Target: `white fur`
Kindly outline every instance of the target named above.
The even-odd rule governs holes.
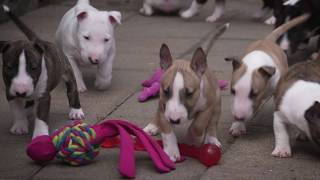
[[[6,5],[3,4],[2,6],[5,12],[10,12],[10,8]]]
[[[49,131],[47,123],[40,119],[36,118],[35,121],[35,125],[33,133],[33,137],[31,138],[34,138],[38,136],[45,135],[49,135]]]
[[[188,7],[191,3],[192,0],[144,0],[143,6],[140,10],[140,13],[150,16],[152,15],[154,11],[153,8],[155,8],[167,13],[182,9]]]
[[[41,69],[41,73],[39,77],[38,81],[35,88],[35,92],[34,94],[36,98],[40,98],[46,90],[47,86],[48,75],[47,70],[46,63],[44,57],[42,58]]]
[[[274,25],[276,23],[276,19],[275,16],[272,16],[266,20],[265,21],[264,23],[268,25]]]
[[[245,56],[243,59],[243,63],[247,66],[247,69],[244,75],[235,83],[234,87],[233,87],[236,92],[236,93],[233,99],[232,112],[233,116],[240,118],[247,119],[252,115],[253,111],[253,103],[251,99],[249,98],[249,94],[251,90],[252,84],[252,80],[253,72],[259,68],[263,66],[269,66],[274,67],[276,68],[276,72],[274,76],[270,79],[270,91],[272,92],[280,78],[280,73],[278,69],[269,55],[262,51],[253,51]]]
[[[282,101],[279,107],[279,111],[274,113],[274,129],[276,144],[274,151],[273,150],[272,155],[282,157],[287,157],[291,156],[291,152],[289,140],[289,134],[285,124],[290,124],[295,126],[304,133],[305,133],[307,137],[311,139],[310,129],[304,115],[307,109],[308,109],[313,105],[315,101],[320,101],[320,84],[316,83],[299,80],[292,85],[283,96]]]
[[[33,80],[29,74],[28,74],[26,69],[27,65],[26,58],[24,50],[23,50],[19,57],[19,63],[18,72],[17,76],[12,79],[11,87],[10,87],[9,91],[12,96],[15,96],[17,92],[18,93],[26,93],[26,96],[28,96],[32,95],[33,91],[34,91]]]
[[[217,138],[218,137],[212,136],[207,135],[205,139],[205,144],[214,144],[218,146],[219,147],[221,147],[222,146],[220,142]]]
[[[79,109],[71,108],[69,115],[69,118],[73,120],[79,120],[84,119],[85,116],[84,115],[82,108]]]
[[[24,99],[15,99],[10,101],[9,100],[9,104],[14,116],[13,126],[11,127],[10,131],[12,134],[19,135],[27,134],[28,132],[28,121],[25,108],[24,109],[25,101]]]
[[[284,1],[283,5],[288,6],[293,6],[301,0],[289,0],[285,2]]]
[[[180,160],[180,154],[177,142],[177,139],[174,133],[172,132],[167,134],[165,133],[161,133],[163,144],[163,146],[164,150],[172,161],[175,162],[179,160]]]
[[[246,127],[244,122],[236,121],[234,122],[233,122],[230,128],[229,132],[232,136],[237,137],[242,135],[246,133]]]
[[[180,14],[181,17],[187,19],[192,17],[197,14],[202,6],[202,5],[197,3],[196,0],[194,0],[189,8],[190,9],[188,9],[184,11]]]
[[[71,64],[76,78],[79,92],[85,91],[86,87],[82,77],[81,71],[79,69],[78,65],[91,65],[90,57],[93,61],[98,62],[98,68],[95,85],[99,89],[104,90],[109,87],[111,80],[112,68],[115,55],[115,46],[114,29],[115,23],[110,21],[110,16],[115,20],[117,24],[121,24],[121,14],[117,11],[100,11],[88,4],[88,1],[83,1],[68,11],[63,17],[56,33],[56,41],[60,48],[63,50]],[[77,15],[83,12],[87,12],[87,17],[78,20]],[[84,38],[89,36],[89,40]],[[102,79],[107,79],[106,81],[102,81]],[[109,39],[106,43],[105,39]]]
[[[215,9],[212,15],[206,18],[206,21],[209,22],[214,22],[216,21],[223,15],[225,8],[224,4],[216,4]]]
[[[280,47],[284,50],[288,50],[290,46],[290,42],[288,38],[288,34],[286,32],[283,36],[283,37],[280,42]]]
[[[206,106],[207,100],[204,95],[205,94],[204,89],[204,81],[205,80],[201,79],[200,86],[200,93],[199,98],[194,107],[193,112],[196,113],[200,111],[204,110],[204,109]]]
[[[149,134],[150,135],[154,136],[158,134],[159,130],[159,128],[155,125],[153,123],[149,123],[143,130],[145,132]]]
[[[170,120],[176,121],[176,120],[180,119],[180,122],[185,121],[187,120],[188,114],[186,107],[180,102],[180,93],[179,93],[184,87],[184,82],[183,75],[179,72],[177,72],[173,83],[172,92],[172,97],[167,101],[166,106],[165,112],[164,114],[167,119]]]

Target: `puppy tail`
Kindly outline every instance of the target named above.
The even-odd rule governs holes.
[[[302,15],[297,17],[284,24],[280,26],[274,30],[273,29],[272,33],[267,36],[266,39],[272,41],[272,42],[276,42],[279,37],[292,28],[304,22],[309,19],[311,15],[309,14],[304,14]]]
[[[8,16],[20,29],[27,37],[30,41],[34,41],[38,39],[39,39],[36,34],[23,23],[16,15],[12,13],[11,9],[7,6],[3,4],[2,7],[4,11]]]
[[[206,49],[205,50],[205,54],[208,54],[211,49],[212,48],[214,44],[221,35],[230,27],[230,23],[225,23],[225,24],[219,27],[218,28],[218,29],[214,35],[210,40],[208,44]]]

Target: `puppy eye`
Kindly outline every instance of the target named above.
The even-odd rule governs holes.
[[[252,99],[256,98],[257,94],[257,93],[254,92],[253,89],[250,91],[249,98]]]
[[[234,88],[230,88],[232,89],[230,91],[232,95],[235,95],[236,92]]]
[[[104,42],[108,42],[109,40],[110,39],[106,38],[105,37]]]
[[[194,92],[191,90],[186,89],[186,90],[185,94],[187,98],[189,98],[193,96]]]
[[[164,95],[167,97],[171,96],[170,95],[170,93],[169,86],[168,88],[164,88],[163,91]]]
[[[90,40],[90,37],[88,36],[83,36],[84,39],[89,40]]]

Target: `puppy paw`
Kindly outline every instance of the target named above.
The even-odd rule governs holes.
[[[205,140],[205,144],[214,144],[218,146],[220,149],[222,145],[221,144],[219,140],[214,136],[207,136]]]
[[[277,157],[284,158],[291,157],[291,150],[290,146],[284,145],[282,146],[276,146],[272,153],[272,156]]]
[[[230,134],[235,137],[238,137],[242,135],[246,134],[246,128],[244,122],[234,122],[231,127],[229,131]]]
[[[45,135],[49,135],[49,129],[47,123],[42,120],[41,120],[37,118],[35,121],[35,127],[33,133],[33,137],[31,138],[34,138],[38,136]]]
[[[12,127],[11,126],[10,132],[15,135],[21,135],[28,134],[28,120],[26,119],[24,120],[20,120],[16,121]]]
[[[111,80],[107,81],[97,80],[95,82],[95,87],[99,90],[104,91],[102,90],[106,90],[110,87],[111,83]]]
[[[143,15],[147,16],[151,16],[153,13],[153,11],[151,7],[143,7],[140,9],[140,13]]]
[[[80,109],[71,108],[69,115],[69,118],[72,120],[79,120],[84,119],[85,116],[81,107]]]
[[[209,22],[215,22],[222,16],[219,14],[214,14],[206,18],[206,21]]]
[[[165,145],[164,150],[169,157],[173,162],[176,162],[180,160],[181,158],[179,150],[177,146],[176,146],[170,145],[172,146],[166,146]]]
[[[264,23],[268,25],[274,25],[276,22],[276,18],[273,16],[272,16],[266,20],[265,21]]]
[[[192,17],[197,13],[195,12],[191,9],[187,9],[189,10],[182,11],[180,14],[180,17],[186,19],[188,19]]]
[[[81,93],[85,93],[83,92],[87,91],[87,89],[85,85],[79,85],[78,88],[78,92]]]
[[[152,136],[154,136],[158,134],[159,132],[159,130],[157,126],[151,123],[150,123],[142,130]]]

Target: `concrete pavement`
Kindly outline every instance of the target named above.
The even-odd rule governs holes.
[[[103,92],[94,90],[93,84],[95,68],[85,69],[85,80],[88,85],[89,91],[81,95],[81,102],[86,115],[86,123],[96,123],[105,118],[120,118],[127,119],[142,127],[153,118],[157,107],[157,98],[142,104],[137,102],[137,97],[141,81],[150,75],[153,69],[157,68],[159,60],[158,53],[160,46],[164,42],[168,44],[175,57],[190,59],[192,53],[189,49],[195,48],[195,45],[205,45],[210,32],[214,31],[221,23],[231,22],[231,27],[218,41],[214,46],[208,56],[209,66],[216,71],[219,78],[224,79],[230,79],[231,73],[231,64],[224,62],[224,57],[234,55],[241,55],[243,51],[250,42],[262,37],[272,31],[271,27],[251,19],[252,15],[260,6],[260,1],[252,0],[229,0],[227,4],[227,13],[218,23],[208,23],[204,22],[205,17],[211,13],[211,3],[196,17],[188,21],[183,20],[174,16],[163,16],[145,17],[138,14],[142,0],[92,0],[93,4],[100,9],[119,10],[123,13],[123,24],[116,29],[117,50],[112,87],[107,91]],[[320,162],[319,151],[308,142],[298,142],[293,145],[293,157],[286,159],[273,158],[270,154],[274,145],[272,126],[272,102],[267,103],[254,119],[248,123],[247,135],[237,139],[230,137],[228,131],[232,121],[230,113],[230,96],[229,91],[224,91],[222,99],[223,103],[222,114],[219,127],[219,138],[223,145],[223,156],[219,165],[207,169],[192,158],[177,165],[177,169],[171,173],[159,174],[154,168],[151,161],[145,153],[136,153],[137,171],[136,179],[278,179],[319,179],[320,171]],[[4,85],[0,82],[0,155],[0,179],[96,179],[117,179],[121,178],[117,170],[118,157],[119,153],[118,149],[110,150],[101,150],[101,153],[92,164],[79,167],[71,167],[56,161],[44,166],[39,166],[31,162],[25,153],[25,148],[32,136],[14,136],[9,133],[13,117],[5,99]],[[62,16],[76,2],[72,0],[60,4],[52,5],[36,10],[21,17],[42,38],[53,41],[54,33]],[[53,130],[65,125],[69,109],[63,84],[53,91],[50,118],[50,129]],[[25,39],[24,35],[10,22],[0,25],[1,32],[0,40],[10,40]],[[182,136],[182,132],[178,134]]]

